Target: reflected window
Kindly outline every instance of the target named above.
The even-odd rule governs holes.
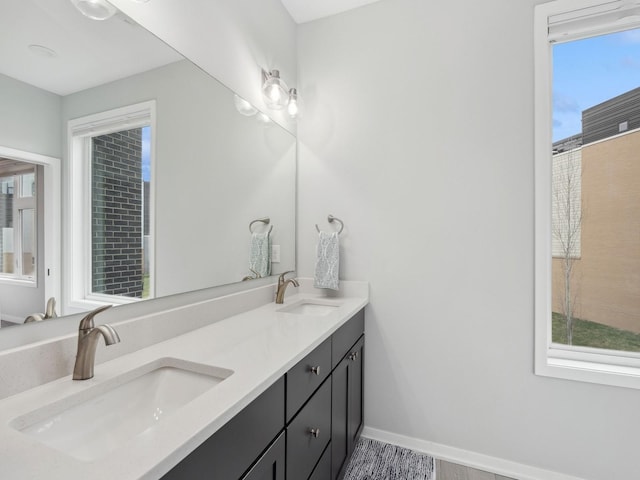
[[[150,126],[117,131],[91,138],[91,293],[125,296],[135,298],[149,298],[149,287],[148,242],[149,238],[149,187],[150,183],[149,150],[143,147],[143,138],[150,139]]]
[[[0,159],[0,227],[1,231],[0,242],[0,277],[6,279],[15,279],[24,281],[35,282],[36,278],[37,242],[36,182],[36,170],[34,166],[10,160]]]
[[[79,247],[69,252],[71,266],[70,307],[88,308],[101,303],[124,303],[153,297],[152,213],[151,188],[153,171],[152,152],[153,124],[152,119],[153,101],[70,121],[72,151],[70,183],[72,187],[71,212],[72,244]]]

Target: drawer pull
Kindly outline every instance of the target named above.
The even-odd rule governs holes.
[[[320,429],[318,428],[311,428],[309,431],[310,435],[314,437],[314,438],[318,438],[318,437],[320,433]]]
[[[313,366],[309,368],[311,369],[310,370],[313,374],[318,375],[320,374],[320,370],[321,370],[320,366]]]
[[[355,351],[357,352],[353,352],[349,355],[349,359],[353,361],[357,359],[359,355],[357,354],[360,352]]]

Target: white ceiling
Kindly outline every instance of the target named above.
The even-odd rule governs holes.
[[[379,1],[380,0],[281,0],[281,1],[296,23],[300,24],[333,15]]]
[[[68,0],[2,0],[2,12],[0,19],[0,73],[59,95],[65,95],[177,61],[183,58],[161,41],[120,13],[106,21],[95,21],[81,15]],[[28,45],[43,45],[58,54],[53,58],[36,55],[29,50]]]
[[[125,16],[120,13],[105,21],[95,21],[85,17],[77,11],[69,0],[2,0],[2,14],[0,18],[0,73],[59,95],[66,95],[168,64],[181,59],[179,54]],[[297,23],[303,23],[360,7],[380,0],[280,0]],[[35,54],[28,49],[29,45],[40,45],[56,51],[56,56],[52,58]]]

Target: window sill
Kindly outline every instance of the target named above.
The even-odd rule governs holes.
[[[24,287],[37,288],[37,281],[34,279],[21,279],[8,277],[0,276],[0,284],[5,285],[19,286]]]
[[[536,363],[535,373],[538,375],[577,381],[629,388],[640,389],[640,357],[636,354],[631,353],[627,355],[623,352],[615,352],[615,354],[597,353],[582,351],[557,348],[552,347],[548,351],[545,359]]]

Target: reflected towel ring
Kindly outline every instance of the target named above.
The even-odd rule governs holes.
[[[340,228],[337,233],[341,234],[344,228],[344,222],[338,218],[330,214],[327,219],[328,223],[332,223],[335,221],[339,223],[340,224]],[[315,226],[319,234],[320,230],[317,224]]]
[[[250,222],[249,227],[249,232],[254,233],[252,229],[253,224],[258,223],[263,223],[266,225],[270,224],[270,218],[268,217],[262,217],[264,218],[257,219]],[[268,231],[270,233],[274,227],[271,225]]]

